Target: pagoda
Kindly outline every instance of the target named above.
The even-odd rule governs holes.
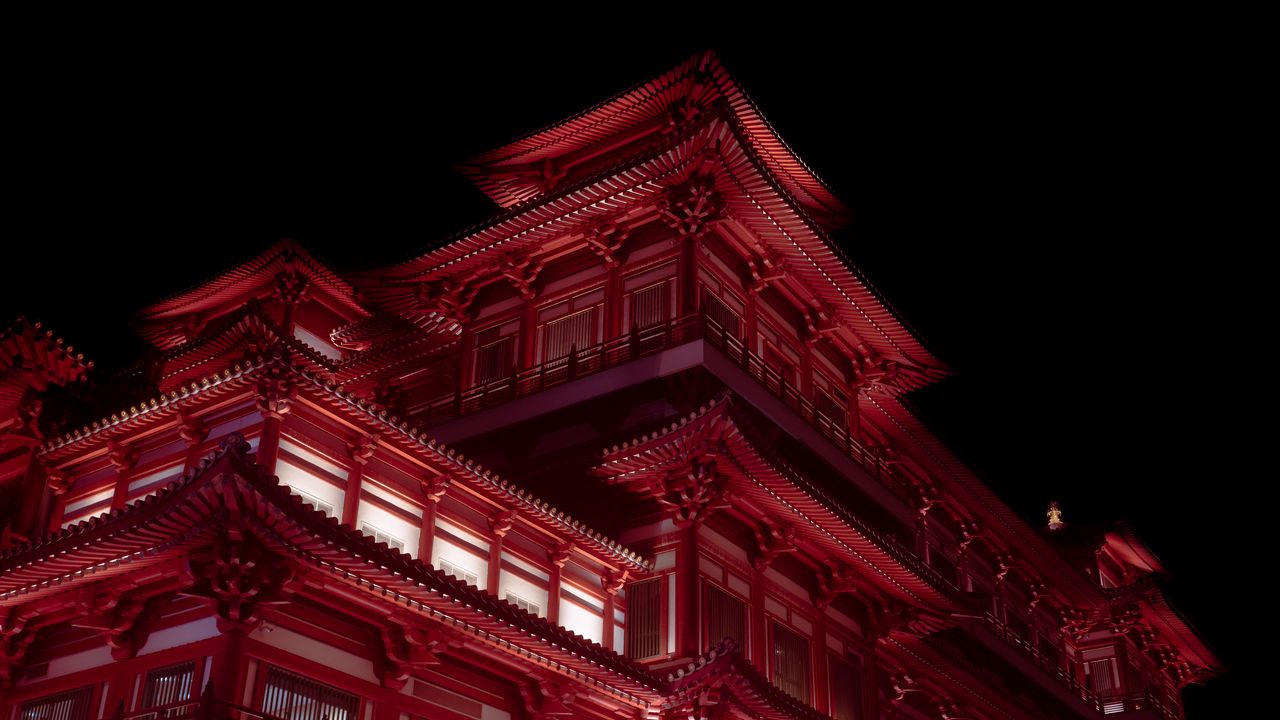
[[[1106,528],[1036,527],[1013,512],[914,417],[906,397],[950,373],[857,271],[830,237],[851,213],[782,140],[713,53],[707,52],[555,125],[468,160],[460,170],[501,207],[491,219],[393,267],[344,275],[287,240],[195,287],[145,308],[135,325],[153,349],[126,372],[105,378],[43,327],[21,319],[0,334],[0,704],[4,720],[208,720],[811,719],[1182,718],[1180,689],[1220,673],[1220,663],[1165,598],[1162,565],[1123,522]]]

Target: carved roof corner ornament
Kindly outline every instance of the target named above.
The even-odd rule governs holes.
[[[261,613],[265,606],[287,603],[289,595],[295,591],[294,571],[290,564],[271,553],[258,542],[249,538],[233,539],[227,532],[218,535],[211,547],[189,559],[187,569],[192,584],[185,594],[212,600],[217,613],[217,624],[220,632],[250,632],[258,627],[262,620]]]
[[[710,175],[694,175],[685,183],[669,190],[664,197],[660,207],[662,218],[676,234],[677,239],[698,238],[705,234],[711,226],[725,220],[723,199],[714,188],[714,177]]]
[[[628,229],[623,229],[615,223],[609,222],[588,229],[584,235],[584,239],[588,246],[601,260],[607,269],[619,266],[622,261],[619,252],[631,233]]]
[[[706,460],[694,459],[684,469],[676,470],[655,477],[651,480],[650,492],[657,501],[673,513],[675,524],[679,527],[695,526],[701,524],[715,511],[729,506],[727,491],[727,479],[716,472],[714,457]]]
[[[463,281],[452,279],[421,283],[415,292],[420,308],[424,311],[437,313],[448,320],[461,324],[470,320],[470,309],[479,291],[479,286]]]

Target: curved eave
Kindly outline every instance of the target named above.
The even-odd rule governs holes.
[[[1171,603],[1163,588],[1155,585],[1146,595],[1146,607],[1143,616],[1163,638],[1167,639],[1178,651],[1184,660],[1199,671],[1194,681],[1203,682],[1225,672],[1224,665],[1185,618]]]
[[[520,509],[546,532],[569,537],[575,544],[604,564],[643,573],[652,569],[649,563],[633,551],[436,441],[392,415],[385,409],[303,368],[272,358],[247,364],[158,398],[46,444],[41,450],[47,463],[55,464],[105,444],[111,439],[147,426],[172,420],[181,408],[189,408],[209,398],[247,389],[266,366],[281,366],[314,401],[338,410],[398,447],[459,482],[465,482],[500,505]]]
[[[1052,586],[1068,594],[1075,602],[1094,607],[1104,604],[1103,590],[1069,561],[1042,536],[1032,528],[936,438],[904,404],[900,397],[879,395],[868,399],[862,405],[862,412],[871,416],[875,424],[886,429],[901,442],[904,450],[945,484],[947,491],[959,497],[964,507],[978,516],[979,520],[996,532],[1006,546],[1039,562],[1035,567],[1042,578],[1053,578]]]
[[[145,338],[163,349],[176,344],[167,322],[216,307],[246,293],[251,292],[272,281],[277,273],[290,268],[300,272],[330,295],[353,317],[364,317],[370,313],[358,301],[353,287],[295,242],[286,239],[275,244],[259,255],[185,291],[179,292],[144,309],[134,318]]]
[[[225,442],[226,449],[204,462],[198,471],[125,508],[67,528],[44,539],[18,547],[0,555],[0,605],[35,599],[44,593],[64,590],[89,578],[93,580],[140,569],[146,563],[166,562],[209,536],[213,524],[234,494],[235,508],[245,527],[271,546],[300,555],[308,568],[331,572],[352,585],[401,607],[416,608],[490,644],[522,649],[525,656],[553,666],[554,670],[589,681],[604,682],[614,691],[629,694],[635,703],[651,702],[660,683],[641,666],[577,634],[533,615],[344,525],[313,508],[250,461],[243,439]]]
[[[799,517],[803,522],[792,525],[812,544],[853,565],[881,589],[911,604],[937,610],[960,610],[965,606],[950,596],[959,590],[945,593],[939,589],[944,581],[922,564],[910,563],[905,549],[893,547],[887,538],[873,534],[857,522],[856,515],[792,469],[781,467],[759,450],[742,431],[731,412],[732,402],[727,399],[707,406],[664,431],[607,450],[593,473],[614,482],[666,471],[673,460],[693,454],[703,447],[720,455],[716,470],[735,482],[735,488],[762,506],[774,508],[785,518]]]
[[[878,650],[893,658],[896,662],[906,667],[910,676],[934,685],[934,690],[939,696],[963,699],[964,703],[994,717],[1012,720],[1036,720],[1039,715],[1007,701],[1007,689],[992,686],[976,677],[966,668],[952,661],[929,646],[923,638],[895,631],[878,646]]]
[[[771,682],[764,674],[745,659],[733,639],[727,639],[666,678],[667,683],[662,692],[664,709],[677,710],[684,704],[696,699],[707,697],[703,694],[715,687],[718,704],[737,706],[750,717],[762,720],[829,720],[828,716],[821,713],[808,704],[787,694]]]
[[[949,370],[919,340],[837,249],[836,245],[768,169],[738,125],[713,114],[688,133],[661,147],[533,205],[516,207],[481,228],[407,262],[358,277],[367,295],[389,310],[415,319],[424,313],[416,294],[422,283],[444,277],[484,272],[496,259],[571,235],[593,220],[616,214],[628,207],[656,202],[664,188],[682,181],[704,149],[715,148],[726,171],[717,177],[717,187],[728,206],[729,213],[783,258],[787,271],[816,294],[837,318],[880,353],[913,372],[902,373],[902,390],[919,388],[949,374]]]
[[[515,163],[530,164],[608,142],[634,128],[660,120],[675,101],[682,100],[705,110],[719,103],[724,103],[748,131],[751,142],[793,194],[825,217],[828,225],[841,225],[850,215],[850,211],[781,138],[753,101],[727,71],[713,51],[701,52],[677,66],[553,125],[526,135],[499,148],[475,156],[462,166],[463,173],[504,208],[536,200],[544,194],[533,182],[502,177],[503,166]]]

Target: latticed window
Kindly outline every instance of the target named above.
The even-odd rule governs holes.
[[[195,661],[185,662],[154,669],[147,673],[141,704],[142,709],[161,707],[183,702],[191,699],[194,679]],[[165,712],[166,717],[171,713]]]
[[[712,647],[726,637],[732,638],[741,648],[747,648],[746,607],[742,601],[717,587],[709,584],[706,586],[707,608],[706,622],[707,628],[707,641]]]
[[[661,578],[654,578],[630,584],[627,588],[627,620],[625,645],[628,657],[638,659],[649,658],[661,654],[662,647],[661,626]]]
[[[773,627],[773,657],[774,683],[781,689],[796,698],[807,702],[809,698],[810,674],[809,642],[806,638],[776,623]]]
[[[93,686],[86,686],[80,688],[28,701],[21,706],[20,720],[89,720]]]
[[[1106,658],[1085,663],[1085,672],[1090,690],[1102,698],[1108,698],[1120,694],[1120,682],[1115,658]]]
[[[558,359],[569,355],[571,351],[580,351],[594,346],[597,322],[597,308],[590,308],[547,323],[544,330],[544,345],[543,360],[548,361]]]
[[[707,318],[722,329],[730,337],[738,338],[742,337],[740,315],[735,312],[720,298],[708,292],[704,292],[703,299],[703,310]]]
[[[509,377],[513,366],[514,346],[514,337],[510,335],[477,346],[475,359],[474,384],[482,385]]]
[[[357,696],[276,667],[269,667],[262,707],[263,713],[290,720],[357,720],[360,699]]]
[[[627,330],[634,329],[640,330],[666,322],[669,318],[669,298],[670,294],[668,282],[664,281],[635,291],[631,296],[629,324]]]

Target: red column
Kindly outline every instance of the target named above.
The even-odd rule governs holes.
[[[676,652],[678,656],[693,657],[700,653],[700,645],[698,595],[698,553],[697,524],[691,523],[681,529],[676,559],[676,606],[677,630],[676,637],[677,645]]]
[[[215,697],[230,703],[239,704],[245,685],[244,671],[247,666],[246,658],[247,646],[246,632],[242,629],[229,627],[224,630],[221,640],[212,654],[211,680],[213,684]]]
[[[420,486],[425,498],[423,509],[417,558],[426,563],[431,563],[435,530],[435,522],[438,504],[448,488],[448,482],[442,476],[434,475],[422,481]]]
[[[358,529],[357,521],[359,509],[359,502],[361,498],[364,469],[376,449],[378,440],[376,435],[364,435],[353,441],[348,442],[348,449],[351,462],[344,493],[344,501],[341,521],[348,526]]]
[[[559,624],[559,612],[561,592],[561,576],[563,568],[572,554],[573,548],[572,543],[552,550],[550,556],[552,565],[549,583],[549,596],[547,612],[547,619],[554,624]]]
[[[490,594],[499,595],[500,576],[504,539],[513,526],[515,515],[514,511],[501,511],[489,519],[490,526],[492,533],[488,566],[488,573],[486,589]]]
[[[695,311],[697,305],[696,296],[697,277],[696,262],[696,241],[691,237],[686,236],[680,239],[680,250],[679,261],[677,269],[679,286],[677,316],[682,317]]]
[[[826,622],[825,613],[820,611],[815,622],[811,647],[813,673],[814,707],[820,712],[830,715],[829,666],[827,659],[826,636]]]
[[[605,328],[604,337],[605,341],[615,339],[629,332],[630,328],[626,324],[622,309],[623,283],[617,267],[611,264],[607,270],[605,308]]]
[[[762,673],[768,673],[766,632],[767,634],[767,621],[765,611],[764,578],[762,570],[753,569],[753,576],[751,586],[751,604],[749,621],[751,625],[751,658],[755,667]]]
[[[535,353],[535,337],[537,324],[536,307],[534,299],[527,299],[524,304],[521,319],[519,346],[518,367],[522,369],[530,368],[536,364]]]
[[[117,470],[117,478],[111,506],[112,511],[123,508],[126,503],[128,494],[128,486],[138,455],[137,449],[118,444],[113,441],[109,445],[109,457],[111,462]]]

